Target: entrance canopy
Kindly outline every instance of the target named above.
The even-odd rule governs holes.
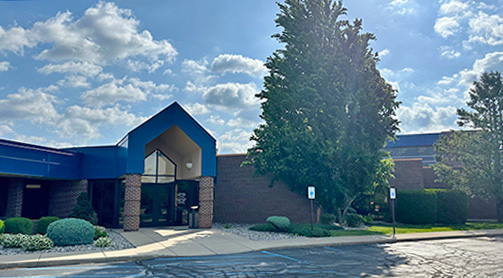
[[[113,179],[122,177],[127,174],[143,174],[145,170],[145,158],[158,148],[178,166],[176,176],[180,179],[192,179],[202,176],[216,176],[216,140],[176,102],[175,102],[127,134],[117,145],[107,146],[60,149],[48,148],[5,140],[0,140],[0,175],[11,175],[31,177],[74,179]]]

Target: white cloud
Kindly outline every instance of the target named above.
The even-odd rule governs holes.
[[[426,103],[415,102],[412,106],[406,106],[402,105],[397,111],[397,117],[402,122],[401,129],[406,133],[435,132],[437,132],[450,129],[456,126],[457,115],[456,114],[456,108],[452,106],[442,107],[432,107]]]
[[[187,81],[184,90],[188,92],[196,92],[201,93],[207,91],[209,87],[204,85],[198,84],[196,84],[190,81]]]
[[[205,105],[198,103],[195,103],[191,104],[183,105],[184,108],[192,115],[198,115],[210,113],[210,111]]]
[[[167,93],[177,90],[175,86],[167,84],[162,84],[158,85],[151,81],[142,81],[137,78],[130,78],[128,79],[125,78],[121,79],[115,79],[96,88],[86,91],[80,96],[84,103],[90,106],[98,108],[109,105],[114,106],[118,101],[133,102],[145,101],[150,93],[153,98],[164,100],[171,97],[171,95]]]
[[[448,14],[458,14],[464,12],[465,12],[469,9],[469,5],[466,3],[461,2],[457,1],[453,0],[455,1],[450,1],[441,5],[439,12],[441,14],[447,15]]]
[[[249,140],[252,134],[251,132],[246,131],[242,129],[235,129],[225,133],[217,138],[217,147],[220,153],[246,153],[247,149],[253,147],[253,142]]]
[[[383,49],[383,50],[378,52],[379,56],[382,57],[386,56],[390,54],[390,50],[388,49]]]
[[[96,109],[74,105],[67,108],[61,119],[57,124],[57,133],[63,138],[81,137],[86,140],[98,138],[102,136],[99,130],[100,127],[108,124],[115,125],[134,126],[146,120],[146,117],[138,117],[130,112],[121,110],[118,106],[111,107],[104,109]]]
[[[78,88],[88,88],[92,85],[86,80],[88,79],[84,76],[76,75],[69,75],[65,77],[65,79],[60,80],[57,82],[59,86],[65,87]]]
[[[469,20],[470,31],[470,35],[469,42],[478,42],[494,46],[497,45],[503,45],[503,17],[495,14],[493,15],[489,15],[483,12],[479,12],[477,16]]]
[[[388,83],[392,85],[393,88],[399,91],[401,91],[401,84],[404,88],[407,87],[415,87],[414,83],[406,81],[412,77],[413,77],[414,69],[410,68],[407,67],[400,70],[393,70],[386,68],[381,69],[380,72],[384,79],[385,78]]]
[[[461,57],[461,53],[457,51],[451,49],[449,50],[445,49],[447,50],[443,50],[441,54],[442,57],[446,57],[448,59],[455,59]]]
[[[232,119],[228,121],[227,125],[231,127],[238,127],[242,128],[246,127],[250,128],[251,127],[255,127],[258,123],[255,121],[250,120],[242,118],[235,118],[237,119]]]
[[[210,118],[207,119],[207,122],[214,124],[220,125],[224,125],[225,124],[225,120],[221,119],[220,116],[210,115]]]
[[[182,72],[184,72],[193,75],[204,75],[209,71],[207,67],[210,63],[205,59],[203,59],[199,61],[193,60],[184,60],[182,63]]]
[[[142,61],[134,60],[128,60],[126,63],[128,68],[132,71],[135,72],[140,72],[146,70],[150,73],[152,73],[156,71],[156,70],[164,65],[164,61],[160,60],[154,62],[150,64]]]
[[[0,99],[0,119],[5,120],[26,119],[38,123],[44,123],[51,122],[58,119],[58,114],[54,106],[58,99],[53,95],[47,93],[42,89],[33,90],[24,88],[20,88],[17,93],[9,94],[6,99]]]
[[[388,7],[394,14],[403,15],[413,14],[417,9],[417,4],[412,0],[394,0],[389,3]]]
[[[460,25],[456,17],[441,17],[436,20],[434,27],[435,32],[442,36],[442,37],[446,38],[453,35],[460,30]]]
[[[0,27],[0,50],[9,51],[22,54],[25,47],[30,48],[40,44],[47,44],[53,48],[47,48],[35,56],[38,59],[45,59],[55,61],[74,60],[90,62],[97,64],[102,64],[110,61],[121,60],[134,57],[144,57],[153,63],[159,60],[170,62],[176,57],[178,51],[166,40],[154,40],[150,32],[146,30],[138,30],[140,22],[133,17],[131,10],[118,8],[114,3],[101,2],[86,10],[81,18],[74,20],[70,12],[59,13],[48,20],[34,23],[31,29],[26,29],[17,26],[7,30]]]
[[[4,62],[0,62],[0,72],[4,72],[9,70],[11,67],[11,66],[10,62],[6,61],[2,61]]]
[[[62,73],[79,74],[88,77],[94,77],[102,72],[102,67],[92,63],[86,62],[78,62],[70,61],[60,64],[48,64],[38,70],[39,72],[47,75],[54,73]]]
[[[224,54],[220,55],[213,60],[211,67],[212,71],[219,73],[225,73],[229,72],[234,73],[244,73],[254,77],[262,77],[267,73],[267,69],[264,65],[263,61],[257,59],[253,59],[239,55]]]
[[[7,125],[0,125],[0,136],[5,136],[7,134],[13,134],[15,133],[13,129],[12,131],[12,128]]]
[[[208,89],[203,95],[204,100],[207,104],[214,105],[218,107],[227,108],[244,108],[252,106],[259,104],[259,100],[255,96],[258,92],[257,86],[253,83],[244,84],[236,83],[227,83],[223,84],[219,84],[215,86]]]

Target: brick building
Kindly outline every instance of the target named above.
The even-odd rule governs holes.
[[[175,102],[130,132],[116,145],[106,146],[57,149],[0,139],[0,217],[22,216],[34,219],[49,215],[63,217],[70,214],[80,193],[86,192],[98,214],[99,224],[109,227],[120,227],[129,231],[149,226],[187,225],[187,215],[192,206],[198,207],[200,218],[200,227],[207,228],[215,221],[253,223],[262,222],[270,215],[285,215],[295,222],[310,222],[310,203],[305,196],[292,192],[281,181],[270,187],[271,176],[254,177],[254,167],[241,165],[246,158],[245,154],[216,155],[216,140]],[[442,188],[443,184],[435,183],[435,175],[429,166],[434,162],[434,143],[442,133],[428,134],[400,135],[395,142],[390,142],[385,149],[390,152],[396,164],[395,179],[390,183],[398,189]],[[495,218],[494,202],[486,203],[480,200],[470,200],[470,218]]]

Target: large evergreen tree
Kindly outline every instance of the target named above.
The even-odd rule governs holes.
[[[472,110],[458,109],[459,125],[476,129],[476,132],[456,132],[443,138],[435,145],[438,163],[433,167],[439,180],[452,187],[462,189],[472,196],[478,196],[484,198],[494,198],[497,202],[497,213],[499,222],[503,222],[503,98],[503,78],[499,72],[486,72],[481,75],[480,81],[475,81],[473,86],[469,93],[470,99],[467,104]]]
[[[271,73],[265,78],[263,91],[257,95],[262,101],[262,118],[266,122],[253,132],[252,140],[256,141],[255,146],[248,150],[249,162],[255,166],[259,174],[274,173],[274,180],[282,180],[293,190],[304,194],[308,184],[317,186],[317,202],[328,212],[338,212],[343,219],[346,211],[356,197],[373,189],[376,183],[376,173],[381,165],[384,153],[380,151],[386,139],[392,137],[397,129],[398,122],[394,116],[399,103],[395,100],[396,92],[381,76],[376,67],[379,58],[369,47],[369,41],[375,38],[371,33],[362,33],[362,20],[356,20],[352,23],[339,18],[347,12],[341,3],[330,0],[286,0],[284,4],[278,4],[281,11],[276,20],[277,25],[283,28],[283,32],[274,35],[286,48],[275,51],[265,64]]]

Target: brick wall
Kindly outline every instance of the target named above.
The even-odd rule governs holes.
[[[306,197],[291,191],[282,182],[276,182],[273,188],[269,187],[271,176],[252,177],[255,170],[250,166],[239,167],[245,159],[246,155],[223,155],[217,157],[217,180],[215,186],[215,199],[214,222],[247,223],[257,223],[264,222],[266,218],[272,215],[285,216],[289,217],[292,222],[310,222],[310,203]]]
[[[70,215],[76,203],[78,196],[83,192],[87,192],[88,188],[88,180],[69,180],[67,181],[52,181],[50,191],[49,214],[50,216],[67,217]]]
[[[23,201],[24,179],[20,178],[10,178],[9,180],[7,201],[6,214],[7,217],[17,217],[21,216],[22,210]]]
[[[214,209],[214,178],[210,176],[204,176],[200,178],[199,187],[199,228],[211,228],[212,226],[214,212],[213,207]]]
[[[395,179],[390,180],[390,185],[398,190],[424,189],[423,176],[423,167],[421,159],[394,159],[395,165],[395,171],[394,173]]]
[[[124,214],[124,218],[123,227],[124,231],[138,231],[140,224],[140,219],[141,193],[141,175],[137,174],[128,174],[125,179]]]

